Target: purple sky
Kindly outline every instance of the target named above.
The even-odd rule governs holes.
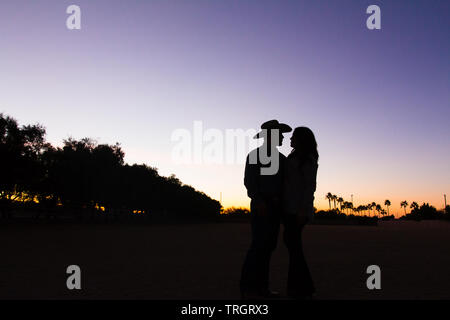
[[[443,207],[443,193],[450,194],[450,104],[450,84],[449,1],[310,1],[212,0],[56,1],[0,1],[0,110],[24,123],[43,123],[47,128],[48,140],[57,144],[69,136],[76,138],[92,137],[103,143],[120,142],[127,154],[126,161],[155,165],[163,175],[174,173],[182,180],[218,199],[222,191],[225,206],[249,204],[242,182],[243,165],[177,165],[171,162],[171,133],[178,128],[192,129],[194,120],[203,121],[204,128],[256,128],[265,120],[276,118],[293,126],[307,125],[314,131],[319,144],[320,161],[316,206],[327,207],[324,197],[328,190],[349,200],[352,193],[356,205],[374,201],[383,204],[386,198],[392,200],[394,211],[398,211],[400,200],[430,202],[439,208]],[[67,7],[71,4],[80,5],[82,12],[82,29],[70,31],[65,26]],[[371,3],[381,6],[382,29],[371,31],[366,28],[366,9]],[[288,139],[282,151],[289,152]]]

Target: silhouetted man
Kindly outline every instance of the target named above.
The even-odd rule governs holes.
[[[280,227],[281,213],[281,202],[283,186],[283,168],[286,157],[278,151],[277,147],[282,145],[283,133],[292,131],[291,127],[276,120],[270,120],[261,125],[261,130],[254,138],[264,138],[264,144],[248,154],[246,164],[244,181],[248,195],[251,199],[251,221],[252,241],[243,265],[240,284],[242,299],[248,299],[268,297],[277,297],[278,293],[269,290],[269,269],[271,254],[276,247]]]

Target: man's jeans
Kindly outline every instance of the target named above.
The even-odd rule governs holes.
[[[274,199],[264,199],[267,206],[267,214],[263,216],[257,212],[257,207],[253,200],[251,202],[251,224],[252,240],[250,248],[247,253],[242,269],[240,285],[241,292],[246,292],[250,291],[263,292],[267,291],[269,286],[269,272],[270,260],[272,253],[276,247],[280,228],[280,219],[281,213],[279,201]]]

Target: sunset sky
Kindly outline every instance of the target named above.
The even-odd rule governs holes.
[[[162,175],[175,174],[179,179],[216,199],[222,194],[224,206],[247,206],[249,202],[243,183],[244,164],[175,164],[171,156],[174,145],[170,135],[177,129],[193,130],[194,121],[202,121],[204,129],[256,129],[266,120],[277,119],[293,126],[309,126],[316,134],[320,156],[315,206],[327,209],[326,192],[332,192],[349,201],[352,193],[355,206],[374,201],[384,206],[384,199],[392,200],[391,212],[400,212],[400,201],[429,202],[440,209],[444,206],[443,193],[450,195],[450,37],[449,0],[405,1],[195,0],[157,0],[119,1],[81,0],[27,1],[0,1],[0,111],[17,119],[21,124],[42,123],[47,129],[47,140],[59,146],[64,138],[92,137],[101,143],[121,142],[128,163],[144,163],[157,167]],[[373,3],[381,7],[381,30],[368,30],[366,8]],[[71,3],[81,7],[81,30],[68,30],[66,9]],[[286,154],[290,152],[288,135],[281,150]]]

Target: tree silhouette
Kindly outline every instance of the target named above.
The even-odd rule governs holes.
[[[376,204],[375,209],[377,212],[377,216],[378,218],[380,214],[382,209],[380,204]]]
[[[335,210],[336,208],[336,204],[337,196],[336,195],[332,195],[332,200],[334,205],[333,206]]]
[[[361,205],[359,205],[356,209],[357,212],[361,215],[362,215],[365,209],[365,206]]]
[[[443,213],[437,211],[437,209],[427,203],[423,203],[419,208],[419,205],[415,202],[414,201],[411,205],[412,211],[404,216],[403,219],[411,219],[415,220],[430,219],[439,219],[444,218],[444,217]]]
[[[410,208],[414,210],[414,209],[418,209],[419,207],[418,203],[416,202],[412,202],[410,206]]]
[[[405,200],[406,201],[402,201],[400,204],[400,206],[404,208],[405,214],[406,216],[406,207],[408,206],[408,202]]]
[[[331,211],[331,200],[333,199],[333,195],[329,192],[327,193],[325,198],[328,199],[329,203],[329,208]]]
[[[342,211],[342,205],[344,201],[345,200],[341,197],[338,197],[337,202],[339,203],[340,207],[340,211]]]
[[[347,208],[347,214],[348,212],[348,203],[347,201],[343,201],[343,203],[341,205],[341,210],[344,210],[344,212]]]
[[[348,206],[351,212],[352,210],[353,212],[354,207],[352,202],[349,202]]]
[[[40,125],[30,125],[19,127],[16,120],[8,116],[0,115],[0,177],[1,175],[0,184],[1,198],[6,201],[10,201],[24,198],[26,194],[31,195],[41,179],[44,172],[38,165],[38,159],[46,147],[45,140],[45,129]]]
[[[386,205],[387,209],[387,213],[389,216],[389,207],[391,204],[390,200],[386,199],[384,204]]]
[[[372,209],[372,215],[375,215],[376,204],[377,203],[373,202],[370,204],[370,208]]]
[[[183,183],[174,176],[163,177],[158,174],[157,169],[146,165],[132,165],[124,164],[124,152],[119,145],[97,144],[94,140],[87,138],[76,140],[70,138],[63,141],[63,147],[56,148],[45,142],[45,129],[40,125],[18,127],[17,121],[0,113],[0,173],[2,178],[0,182],[0,206],[3,215],[12,204],[18,200],[32,204],[37,202],[40,210],[48,212],[53,210],[58,206],[68,212],[76,213],[81,217],[82,212],[100,213],[106,216],[137,213],[142,215],[168,213],[175,217],[195,217],[204,218],[216,216],[220,213],[221,206],[219,202]]]

